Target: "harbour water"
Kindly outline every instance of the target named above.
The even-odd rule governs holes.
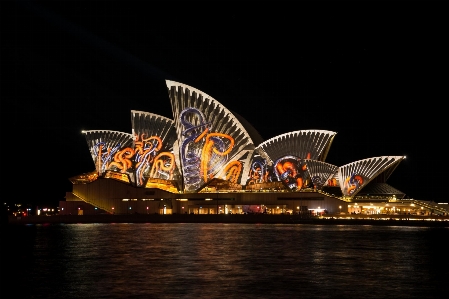
[[[395,226],[279,224],[165,223],[99,223],[93,224],[38,224],[2,227],[1,298],[253,298],[449,298],[449,228]]]

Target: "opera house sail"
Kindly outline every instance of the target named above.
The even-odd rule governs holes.
[[[339,167],[338,175],[340,187],[344,196],[353,197],[365,186],[376,177],[383,172],[393,167],[396,167],[400,161],[401,161],[406,157],[400,156],[384,156],[380,157],[376,157],[353,162],[343,166]]]
[[[132,110],[131,113],[133,141],[135,154],[134,157],[134,169],[136,177],[136,186],[144,186],[148,178],[160,179],[180,182],[179,173],[176,166],[175,157],[173,153],[173,145],[176,139],[176,131],[172,120],[162,116],[146,112]]]
[[[266,173],[262,175],[268,180],[274,180],[282,182],[289,189],[293,191],[300,190],[305,186],[310,185],[310,178],[305,161],[306,159],[310,160],[323,161],[326,157],[336,132],[317,130],[305,130],[303,131],[296,131],[283,134],[270,139],[257,146],[256,150],[262,157],[253,162],[256,165],[263,166]]]
[[[123,174],[132,166],[128,159],[131,152],[132,140],[132,134],[106,130],[92,130],[82,132],[85,136],[96,170],[100,176],[105,174],[107,170],[111,169],[116,170],[120,170]]]
[[[214,178],[220,178],[237,184],[241,184],[242,173],[247,171],[249,165],[244,165],[243,160],[254,148],[253,141],[245,129],[235,116],[229,110],[216,100],[208,95],[194,88],[184,84],[172,81],[167,81],[171,105],[178,138],[176,145],[178,156],[177,160],[182,169],[184,192],[197,192],[206,186],[208,182]]]

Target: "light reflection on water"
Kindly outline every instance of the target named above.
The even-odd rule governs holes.
[[[68,224],[64,225],[38,225],[8,228],[2,247],[11,258],[17,261],[7,280],[9,285],[23,281],[19,298],[300,298],[383,298],[387,296],[393,298],[446,298],[448,290],[449,264],[448,253],[449,228],[306,225],[220,224]]]

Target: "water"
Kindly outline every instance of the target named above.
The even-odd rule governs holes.
[[[58,225],[36,225],[9,227],[2,231],[2,273],[1,298],[240,298],[449,298],[449,228],[363,226],[230,224],[62,224]]]

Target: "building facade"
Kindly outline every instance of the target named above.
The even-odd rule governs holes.
[[[60,205],[60,213],[114,213],[118,214],[135,213],[157,213],[161,214],[184,213],[194,214],[245,213],[290,214],[360,213],[364,206],[376,204],[377,209],[369,210],[373,213],[391,212],[386,204],[394,199],[398,210],[405,194],[385,183],[405,156],[385,156],[369,158],[340,166],[330,164],[325,161],[337,132],[321,130],[304,130],[289,132],[264,141],[253,127],[244,119],[204,92],[184,84],[167,80],[166,82],[173,115],[173,119],[147,112],[131,110],[131,133],[102,130],[83,131],[92,157],[94,170],[71,178],[73,190]],[[412,212],[419,213],[418,207]]]

